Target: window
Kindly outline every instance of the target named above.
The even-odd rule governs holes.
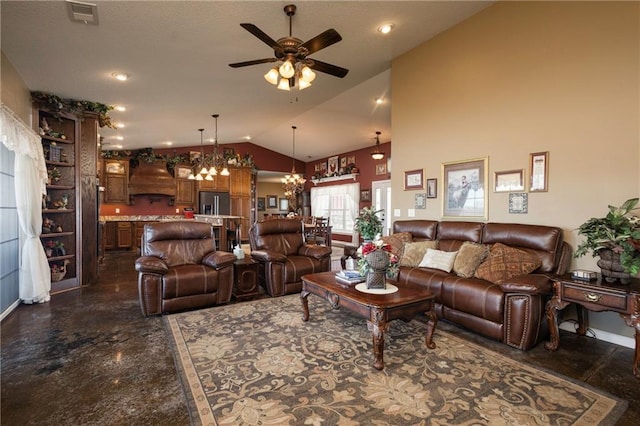
[[[359,183],[348,184],[318,187],[311,187],[311,199],[312,215],[317,217],[322,216],[330,218],[330,224],[332,227],[332,233],[340,233],[352,235],[355,219],[359,213],[359,201],[360,187]]]

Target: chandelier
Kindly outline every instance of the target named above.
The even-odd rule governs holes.
[[[293,87],[297,86],[300,91],[310,86],[316,75],[311,69],[306,62],[311,61],[312,60],[298,61],[291,55],[292,57],[284,61],[281,65],[277,65],[264,75],[264,78],[270,83],[277,86],[278,89],[288,91]]]
[[[293,142],[292,165],[292,169],[291,174],[285,175],[281,180],[283,184],[284,193],[285,197],[289,200],[290,205],[295,209],[295,201],[297,194],[303,191],[306,180],[300,175],[296,173],[295,166],[295,134],[296,126],[292,126],[293,132]]]
[[[206,157],[203,152],[203,138],[202,133],[205,129],[198,129],[201,133],[201,155],[198,163],[196,167],[201,170],[195,174],[192,172],[187,179],[202,181],[203,180],[213,181],[213,176],[220,174],[222,176],[229,176],[230,173],[227,167],[224,159],[220,152],[218,141],[218,124],[217,120],[220,114],[213,114],[212,116],[215,120],[215,135],[213,153]]]
[[[375,160],[380,160],[384,158],[385,154],[380,149],[380,145],[379,136],[381,133],[380,131],[376,131],[376,146],[375,150],[371,153],[371,157]]]

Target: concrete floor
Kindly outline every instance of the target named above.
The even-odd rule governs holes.
[[[100,268],[100,279],[97,284],[54,296],[49,304],[37,305],[21,305],[1,323],[1,423],[9,425],[109,425],[115,424],[156,425],[188,425],[190,420],[161,317],[143,318],[138,304],[136,277],[133,265],[136,256],[131,253],[110,252]],[[532,350],[522,352],[465,331],[441,320],[439,327],[518,360],[562,374],[629,401],[629,407],[617,424],[622,425],[640,425],[640,381],[630,373],[633,350],[562,331],[560,347],[556,353],[548,353],[541,344]]]

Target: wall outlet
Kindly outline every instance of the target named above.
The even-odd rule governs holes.
[[[115,211],[116,214],[119,214],[120,213],[120,209],[118,208],[116,208]]]

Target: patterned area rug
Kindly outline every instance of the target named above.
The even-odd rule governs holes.
[[[189,402],[193,424],[244,425],[473,425],[477,424],[498,425],[572,425],[613,424],[625,409],[626,403],[608,395],[547,372],[525,365],[439,330],[434,337],[437,349],[426,350],[424,339],[424,325],[416,320],[409,323],[394,321],[385,337],[384,359],[386,368],[382,371],[373,369],[372,338],[364,320],[345,311],[331,309],[327,301],[309,295],[310,321],[303,323],[301,302],[297,294],[165,316],[165,320],[174,344],[174,354]]]

